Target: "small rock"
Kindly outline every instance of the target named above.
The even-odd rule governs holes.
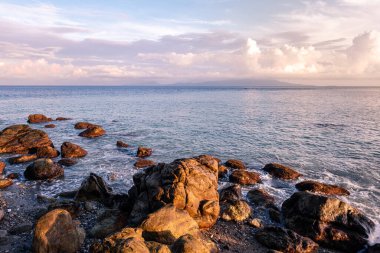
[[[261,219],[255,218],[250,220],[249,221],[249,225],[250,225],[255,228],[261,228],[263,227],[263,223]]]
[[[137,153],[137,157],[138,157],[142,158],[147,157],[152,155],[152,150],[151,148],[141,147],[142,146],[138,147]]]
[[[298,178],[303,175],[299,173],[293,169],[289,167],[276,163],[269,163],[271,164],[266,164],[263,169],[263,170],[267,172],[274,177],[285,180],[293,180]]]
[[[142,168],[151,166],[157,164],[153,161],[144,159],[140,159],[133,165],[137,168]]]
[[[334,185],[327,184],[315,181],[307,180],[309,181],[304,181],[297,184],[296,183],[296,188],[301,191],[308,191],[316,193],[324,194],[329,195],[343,195],[345,196],[350,195],[349,191],[341,187]]]
[[[223,165],[219,165],[218,170],[218,177],[221,178],[225,176],[228,172],[228,168],[227,167]]]
[[[83,157],[87,155],[87,151],[83,149],[83,148],[76,144],[68,142],[64,142],[61,146],[61,154],[62,158],[78,158]]]
[[[263,189],[252,189],[254,190],[250,190],[247,194],[247,199],[251,202],[255,204],[255,205],[268,207],[269,206],[274,206],[275,200],[273,196],[272,196]]]
[[[0,161],[0,174],[3,174],[4,170],[6,166],[6,163],[2,161]]]
[[[90,176],[85,179],[82,183],[80,187],[75,196],[75,200],[80,201],[96,200],[98,201],[105,202],[109,201],[112,194],[112,190],[105,182],[102,178],[94,173],[91,173]]]
[[[99,126],[94,126],[89,128],[88,128],[84,131],[79,134],[79,136],[87,138],[94,138],[102,136],[107,132],[101,127]]]
[[[116,147],[125,148],[129,147],[129,144],[126,143],[122,141],[117,141],[116,145],[118,146]]]
[[[72,118],[61,117],[57,117],[56,120],[57,121],[63,121],[72,120]]]
[[[43,123],[52,121],[52,119],[45,116],[46,115],[40,114],[33,114],[28,116],[28,123],[32,124],[39,123]]]
[[[6,178],[9,179],[18,179],[22,176],[18,173],[11,173],[7,175]]]
[[[12,164],[19,164],[33,161],[39,158],[37,156],[36,154],[32,154],[30,155],[23,155],[16,157],[9,158],[9,163]]]
[[[243,162],[239,160],[233,159],[228,160],[225,164],[228,167],[233,169],[242,170],[246,170],[246,166],[245,166],[244,162]]]
[[[239,200],[232,203],[227,204],[227,206],[223,212],[221,216],[222,219],[226,221],[234,221],[238,222],[243,221],[249,218],[251,214],[251,209],[247,202],[246,202],[242,200]]]
[[[29,222],[25,222],[27,223],[24,223],[17,225],[13,227],[9,230],[9,233],[13,235],[18,235],[23,233],[32,231],[33,227],[33,224]]]
[[[96,126],[96,125],[91,123],[85,122],[79,122],[75,124],[74,128],[77,129],[87,129],[91,127]]]
[[[84,206],[85,210],[88,211],[92,211],[97,209],[97,206],[95,202],[91,201],[85,201]]]
[[[43,158],[37,160],[27,167],[24,173],[25,178],[31,180],[42,180],[58,178],[63,176],[64,174],[64,170],[59,164],[55,163],[50,159],[48,159]]]
[[[59,156],[60,154],[57,150],[52,147],[48,146],[45,147],[37,148],[37,150],[36,154],[38,158],[55,158]]]
[[[13,183],[12,179],[0,179],[0,189],[3,189],[8,187],[12,185]]]
[[[230,176],[229,178],[230,182],[237,183],[243,185],[252,185],[254,184],[261,183],[261,179],[259,174],[254,172],[252,172],[245,170],[234,170]]]
[[[75,159],[69,158],[64,158],[60,160],[59,159],[58,164],[68,167],[70,167],[75,165],[79,162]]]
[[[48,124],[43,127],[45,128],[51,128],[49,129],[53,128],[56,128],[56,125],[54,124]]]

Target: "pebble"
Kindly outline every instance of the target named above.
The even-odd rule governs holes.
[[[263,226],[262,221],[259,219],[258,218],[253,218],[255,219],[251,219],[249,222],[250,225],[255,228],[262,228]]]

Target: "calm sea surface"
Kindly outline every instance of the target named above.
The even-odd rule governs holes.
[[[279,162],[292,166],[304,174],[306,179],[314,179],[343,186],[350,190],[351,196],[344,199],[365,212],[378,223],[380,218],[380,89],[372,88],[358,89],[354,88],[340,89],[325,88],[311,89],[257,89],[223,88],[186,88],[82,87],[0,87],[0,130],[12,124],[26,123],[27,114],[42,113],[54,118],[59,116],[72,117],[73,121],[57,122],[57,129],[43,129],[43,124],[33,126],[46,130],[58,149],[63,141],[70,141],[78,144],[89,150],[89,155],[83,159],[75,166],[65,169],[65,179],[51,183],[44,183],[39,186],[44,194],[51,195],[78,187],[85,176],[91,172],[95,172],[106,178],[116,191],[126,191],[132,184],[132,176],[137,170],[133,168],[135,151],[138,144],[154,148],[153,160],[165,162],[169,162],[177,158],[188,157],[207,153],[214,155],[224,161],[231,158],[243,159],[252,169],[260,172],[264,164],[271,162]],[[73,128],[73,124],[78,121],[89,121],[103,126],[108,134],[98,139],[91,140],[78,137],[79,131]],[[277,196],[279,204],[295,191],[294,183],[284,183],[264,175],[264,187]],[[132,145],[131,149],[118,149],[115,144],[117,140],[122,140]],[[11,171],[22,172],[26,165],[10,167]],[[3,160],[10,155],[2,155]]]

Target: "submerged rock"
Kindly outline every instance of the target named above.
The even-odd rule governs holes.
[[[304,181],[297,184],[296,183],[296,188],[301,191],[306,191],[323,194],[330,195],[346,195],[344,196],[350,195],[349,191],[342,187],[341,187],[334,185],[327,184],[315,181],[307,180],[309,181]]]
[[[133,165],[137,168],[142,168],[151,166],[156,165],[156,162],[149,160],[144,159],[140,159]]]
[[[151,148],[143,147],[139,146],[141,147],[138,147],[137,154],[136,156],[142,158],[146,157],[151,156],[153,151],[152,150]]]
[[[58,117],[54,120],[59,121],[63,121],[72,120],[72,118],[60,117]]]
[[[38,158],[55,158],[59,156],[60,154],[61,153],[54,148],[49,146],[47,146],[45,147],[37,148],[36,154]]]
[[[83,201],[96,200],[102,202],[108,202],[110,199],[112,195],[112,189],[106,184],[102,178],[94,173],[91,173],[90,176],[85,179],[82,183],[79,189],[76,194],[75,199],[79,201]]]
[[[0,133],[0,153],[26,153],[32,151],[37,148],[48,146],[52,146],[52,143],[47,134],[43,131],[30,128],[28,125],[14,125],[4,129]]]
[[[32,124],[39,123],[44,123],[52,121],[52,119],[45,116],[46,115],[40,114],[33,114],[28,116],[28,123]]]
[[[0,189],[3,189],[8,187],[12,185],[13,183],[12,179],[0,179]]]
[[[9,163],[12,164],[18,164],[30,162],[38,159],[37,155],[36,154],[33,154],[29,155],[23,155],[15,157],[13,157],[9,158]]]
[[[125,148],[129,147],[129,144],[126,143],[122,141],[117,141],[116,145],[118,146],[116,147]]]
[[[61,146],[61,154],[62,158],[78,158],[83,157],[87,155],[87,151],[85,150],[81,147],[80,146],[73,143],[68,142],[64,142]]]
[[[54,124],[48,124],[43,127],[45,128],[50,128],[48,129],[56,128],[56,125]]]
[[[55,163],[50,159],[46,159],[42,158],[37,160],[27,167],[24,173],[25,178],[31,180],[42,180],[58,178],[63,176],[64,174],[64,170],[59,164]]]
[[[98,126],[97,125],[87,122],[79,122],[75,124],[74,127],[76,129],[87,129],[94,126]]]
[[[282,212],[284,217],[285,225],[289,228],[304,236],[306,236],[327,247],[337,249],[346,252],[356,252],[363,248],[367,243],[368,236],[370,232],[374,227],[374,223],[359,211],[346,203],[338,199],[330,197],[312,194],[307,192],[296,192],[282,204]]]
[[[263,169],[263,170],[267,172],[274,177],[285,180],[293,180],[298,178],[303,175],[299,173],[293,169],[289,167],[276,163],[269,163],[271,164],[266,164]]]
[[[227,204],[222,213],[221,218],[226,221],[233,221],[240,222],[245,220],[249,218],[251,214],[251,209],[247,202],[246,202],[242,200],[236,200],[238,201],[234,201]]]
[[[94,126],[89,128],[88,128],[84,131],[79,134],[79,136],[87,138],[94,138],[102,136],[107,132],[101,127],[99,126]]]
[[[173,253],[215,253],[219,252],[218,248],[215,244],[215,243],[208,239],[198,236],[188,234],[183,236],[182,236],[173,244],[171,249]]]
[[[165,205],[171,203],[177,208],[186,210],[197,222],[200,228],[207,228],[212,226],[216,221],[219,215],[218,173],[218,163],[212,156],[199,156],[199,157],[179,159],[167,164],[159,164],[156,166],[149,167],[143,172],[134,175],[134,186],[130,191],[130,197],[135,200],[129,220],[131,224],[139,225],[148,215]]]
[[[244,162],[243,162],[239,160],[233,159],[228,160],[225,164],[228,167],[233,169],[242,170],[246,170],[246,166],[245,166]]]
[[[33,242],[33,248],[34,252],[43,253],[73,253],[78,252],[84,240],[85,236],[84,230],[79,227],[76,222],[72,220],[70,213],[65,210],[61,209],[55,209],[46,214],[39,219],[36,224],[34,233]]]
[[[259,174],[254,172],[252,172],[245,170],[234,170],[230,176],[229,178],[230,182],[237,183],[243,185],[252,185],[254,184],[261,183],[261,179]]]
[[[64,158],[60,160],[59,159],[58,164],[68,167],[70,167],[75,165],[79,162],[75,159],[69,158]]]
[[[286,253],[313,253],[318,251],[319,246],[315,242],[308,238],[303,236],[299,235],[293,231],[279,227],[267,227],[256,233],[256,239],[262,244],[271,249],[277,250]]]

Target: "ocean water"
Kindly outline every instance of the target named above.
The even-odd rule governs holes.
[[[138,171],[132,166],[136,160],[135,155],[137,146],[142,145],[155,149],[151,159],[160,162],[170,162],[175,159],[203,154],[211,154],[223,160],[234,158],[244,160],[252,170],[260,172],[263,176],[264,184],[258,187],[264,187],[276,196],[279,204],[295,191],[294,182],[284,182],[272,179],[260,170],[266,163],[277,162],[289,165],[304,174],[303,179],[313,179],[346,187],[352,195],[342,198],[361,210],[379,224],[380,217],[380,88],[318,88],[296,89],[249,89],[243,88],[139,87],[0,87],[0,130],[12,124],[26,123],[27,115],[34,113],[41,113],[54,118],[59,116],[72,117],[72,121],[56,122],[57,129],[44,129],[42,125],[32,125],[47,132],[58,149],[63,141],[70,141],[78,144],[88,150],[89,154],[76,165],[65,169],[65,178],[52,183],[46,182],[42,183],[28,182],[40,188],[43,194],[53,195],[59,192],[76,189],[84,178],[92,171],[104,177],[116,192],[126,192],[132,184],[132,175]],[[102,125],[107,131],[106,135],[97,139],[85,139],[78,136],[79,130],[75,130],[73,124],[79,121],[87,121]],[[117,140],[123,140],[132,146],[127,149],[118,149],[115,144]],[[11,171],[22,173],[26,165],[9,166]],[[0,155],[0,159],[5,159],[11,155]],[[371,241],[379,241],[375,233]]]

